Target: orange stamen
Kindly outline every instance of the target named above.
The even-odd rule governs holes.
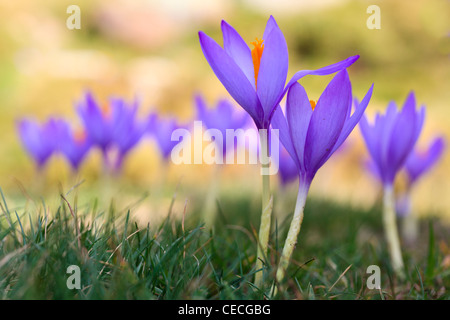
[[[109,118],[111,115],[111,106],[110,108],[109,104],[105,103],[106,104],[103,104],[101,109],[102,113],[105,118]]]
[[[260,65],[260,61],[263,53],[264,47],[263,40],[256,38],[256,41],[250,43],[255,47],[251,50],[251,51],[254,68],[255,82],[255,86],[257,86],[257,82]]]
[[[80,130],[76,130],[74,133],[74,141],[79,144],[83,143],[85,141],[87,136],[85,131],[81,129]]]
[[[309,101],[310,103],[313,111],[315,109],[316,105],[316,101],[312,100]]]

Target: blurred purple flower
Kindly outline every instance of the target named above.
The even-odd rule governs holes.
[[[118,170],[121,166],[124,158],[131,149],[136,146],[143,136],[147,128],[147,121],[142,121],[137,118],[138,102],[136,101],[129,103],[120,98],[112,98],[109,104],[105,104],[102,108],[95,100],[91,93],[87,92],[83,101],[78,106],[78,113],[82,120],[86,131],[87,139],[94,145],[99,147],[103,152],[108,165],[109,165],[108,152],[116,148],[117,153],[113,169]]]
[[[133,104],[129,104],[122,99],[114,98],[111,101],[111,105],[112,113],[111,120],[113,124],[111,134],[111,138],[112,140],[111,145],[116,147],[118,152],[118,158],[116,164],[116,169],[121,166],[123,160],[127,153],[138,144],[146,131],[148,126],[148,122],[137,118],[138,102],[134,100]]]
[[[88,138],[93,144],[98,146],[105,154],[112,140],[112,131],[113,127],[112,116],[112,111],[110,105],[106,104],[101,107],[90,92],[87,92],[84,97],[84,100],[79,103],[77,107],[77,111],[83,123]]]
[[[279,170],[278,175],[279,173],[280,181],[282,186],[285,186],[298,178],[298,171],[296,163],[294,161],[287,151],[283,146],[280,146],[279,163]]]
[[[149,116],[148,120],[148,124],[147,131],[151,136],[153,136],[159,148],[162,158],[166,161],[170,158],[172,149],[180,142],[178,141],[172,141],[171,137],[174,130],[187,127],[180,125],[174,117],[161,118],[158,114],[154,113]]]
[[[53,118],[49,118],[43,125],[38,124],[35,120],[25,119],[20,120],[17,125],[19,137],[26,151],[34,160],[39,168],[43,167],[50,157],[57,149],[57,142],[56,138],[58,129],[57,120]]]
[[[197,119],[200,120],[207,129],[215,129],[219,130],[223,138],[223,155],[225,158],[226,152],[226,130],[229,129],[233,130],[242,129],[246,129],[251,124],[249,115],[245,112],[234,107],[230,101],[223,99],[218,101],[214,108],[208,108],[205,101],[201,95],[197,95],[195,99],[197,115]]]
[[[335,64],[316,70],[306,70],[297,72],[285,86],[288,70],[288,49],[285,39],[274,18],[270,16],[265,29],[262,40],[257,39],[252,44],[255,48],[251,50],[236,30],[226,22],[222,21],[221,25],[223,36],[223,48],[211,38],[201,31],[199,33],[200,44],[204,55],[217,77],[237,103],[248,112],[253,119],[258,129],[268,129],[274,112],[276,108],[290,87],[305,75],[328,75],[344,69],[354,63],[360,56],[354,56]]]
[[[427,150],[421,151],[414,149],[407,159],[406,161],[405,168],[409,179],[409,183],[413,184],[422,176],[430,170],[438,161],[442,155],[445,147],[445,143],[443,137],[436,137],[431,143]]]
[[[365,116],[363,116],[360,122],[360,128],[368,150],[373,162],[370,166],[375,175],[379,177],[385,186],[392,186],[396,175],[403,166],[408,157],[412,151],[421,131],[423,125],[425,113],[425,108],[423,107],[418,111],[416,111],[416,101],[413,91],[408,96],[401,111],[397,111],[397,106],[393,101],[389,104],[385,115],[377,114],[373,126],[369,125]]]
[[[276,109],[272,123],[273,129],[279,129],[280,139],[296,164],[301,179],[301,183],[309,185],[318,170],[343,143],[361,118],[370,100],[373,89],[373,84],[363,100],[356,108],[355,112],[351,116],[352,102],[352,95],[351,84],[345,69],[337,74],[328,85],[318,100],[317,105],[309,100],[305,90],[299,83],[294,84],[288,92],[286,108],[286,119],[280,107]]]

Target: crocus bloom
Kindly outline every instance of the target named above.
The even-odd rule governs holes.
[[[385,115],[377,114],[373,125],[369,125],[367,120],[364,115],[360,122],[360,128],[372,161],[373,162],[372,169],[382,182],[384,191],[383,196],[383,221],[393,267],[395,271],[399,276],[403,277],[403,258],[402,258],[395,215],[395,200],[393,192],[393,185],[396,175],[403,166],[411,153],[415,145],[421,131],[424,122],[425,110],[424,106],[416,112],[416,101],[413,91],[408,96],[401,111],[397,111],[397,107],[394,102],[390,102]]]
[[[223,151],[222,156],[225,157],[227,144],[226,141],[226,130],[229,129],[231,130],[244,129],[249,125],[250,118],[247,113],[234,107],[231,102],[225,99],[219,100],[214,108],[208,108],[202,96],[198,95],[195,98],[197,114],[197,119],[200,120],[207,129],[214,129],[219,130],[222,136],[222,141]]]
[[[51,117],[47,122],[42,125],[38,124],[36,121],[29,119],[23,119],[18,122],[18,131],[21,142],[28,153],[34,160],[39,168],[43,167],[50,157],[56,150],[57,146],[56,134],[57,130],[57,120]]]
[[[162,118],[158,114],[154,113],[149,116],[148,121],[148,127],[147,131],[150,135],[154,137],[159,148],[162,158],[166,161],[170,158],[172,150],[180,141],[172,141],[171,137],[174,130],[184,127],[178,123],[176,119],[172,117]]]
[[[253,119],[258,129],[268,129],[275,109],[283,98],[290,86],[306,75],[326,75],[334,73],[347,67],[354,63],[360,56],[354,56],[335,64],[315,70],[298,71],[286,85],[288,66],[288,48],[283,34],[272,15],[268,21],[262,38],[252,42],[253,50],[248,46],[236,30],[223,20],[221,25],[223,36],[223,48],[203,32],[199,32],[200,43],[204,54],[213,71],[232,97],[248,112]]]
[[[359,121],[369,102],[373,91],[373,84],[362,101],[352,115],[352,95],[351,84],[346,70],[341,70],[330,82],[316,103],[309,100],[305,90],[299,83],[295,83],[289,90],[287,97],[285,118],[280,107],[276,110],[272,123],[273,128],[279,129],[280,140],[296,164],[299,177],[299,188],[296,206],[293,218],[282,254],[277,274],[277,280],[282,281],[296,242],[303,218],[303,211],[308,191],[313,178],[319,169],[342,144]]]
[[[68,122],[64,120],[60,119],[57,124],[58,128],[58,151],[62,153],[74,170],[78,170],[80,165],[86,156],[92,145],[86,134],[83,129],[77,130],[73,130]]]
[[[137,118],[138,102],[136,101],[129,103],[119,98],[112,98],[109,103],[101,107],[96,101],[91,93],[87,93],[83,102],[78,105],[78,112],[83,122],[87,137],[90,142],[101,149],[109,166],[108,154],[112,150],[117,150],[117,156],[114,165],[114,169],[118,170],[121,166],[123,159],[130,150],[135,147],[143,136],[147,128],[147,121],[141,121]]]
[[[373,163],[373,168],[385,186],[392,186],[396,175],[402,167],[413,149],[421,131],[423,125],[425,113],[425,108],[423,107],[418,111],[416,111],[416,103],[414,94],[412,91],[408,96],[401,111],[399,112],[395,103],[390,101],[385,115],[377,114],[373,126],[369,125],[365,116],[361,117],[360,128],[365,142]]]

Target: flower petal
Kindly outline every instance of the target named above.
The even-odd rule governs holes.
[[[305,143],[305,169],[312,177],[323,163],[323,161],[331,152],[342,130],[346,118],[348,103],[351,96],[351,85],[349,80],[347,71],[344,69],[337,74],[328,85],[322,94],[312,115]]]
[[[199,36],[202,50],[208,62],[216,75],[232,97],[251,115],[257,125],[261,125],[263,118],[263,114],[260,103],[252,85],[249,81],[244,73],[232,58],[211,38],[202,32],[199,32]]]
[[[354,128],[360,120],[363,114],[367,107],[372,95],[374,85],[372,85],[361,102],[361,103],[356,104],[356,109],[352,116],[345,122],[344,126],[340,135],[330,155],[336,151],[342,144],[347,138],[353,130]]]
[[[299,160],[301,170],[305,171],[304,164],[304,158],[305,144],[310,122],[313,111],[306,92],[304,88],[299,83],[295,83],[290,89],[287,96],[286,111],[287,121],[288,123],[293,144]]]
[[[276,25],[272,27],[270,32],[264,40],[264,48],[261,59],[257,83],[257,93],[263,109],[265,118],[264,120],[268,122],[273,109],[277,106],[282,97],[281,97],[286,81],[288,69],[288,51],[286,41],[283,34],[279,28]]]
[[[292,158],[298,167],[300,168],[299,160],[292,141],[289,127],[286,119],[280,106],[277,106],[274,112],[273,117],[271,122],[272,128],[278,131],[279,138],[281,142]]]
[[[255,86],[254,67],[250,48],[245,42],[236,30],[225,21],[223,19],[221,24],[223,36],[223,46],[226,53],[230,56],[243,72],[246,76],[253,88],[256,89]]]

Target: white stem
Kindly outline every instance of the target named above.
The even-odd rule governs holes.
[[[305,204],[310,185],[309,183],[305,183],[300,180],[300,182],[294,214],[288,233],[282,253],[276,275],[276,279],[279,284],[284,280],[285,274],[291,258],[292,254],[297,242],[298,235],[300,231],[302,222],[303,221],[304,211]]]
[[[258,246],[257,253],[256,270],[260,270],[263,268],[263,262],[267,254],[268,243],[269,239],[271,222],[271,218],[273,202],[270,193],[270,177],[267,173],[269,167],[269,163],[265,163],[261,160],[262,170],[262,209],[260,227],[258,237]],[[267,130],[260,130],[260,145],[262,157],[268,157],[268,137]],[[263,282],[263,271],[257,271],[255,274],[255,285],[261,289]]]
[[[408,190],[402,197],[403,206],[404,211],[402,215],[402,234],[404,241],[410,244],[414,244],[418,237],[419,229],[417,216],[415,214],[412,210],[411,206],[410,191]]]
[[[395,199],[392,185],[384,185],[383,210],[383,221],[385,232],[386,240],[388,244],[391,260],[392,266],[397,275],[404,278],[404,267],[400,244],[397,227],[395,209]]]

